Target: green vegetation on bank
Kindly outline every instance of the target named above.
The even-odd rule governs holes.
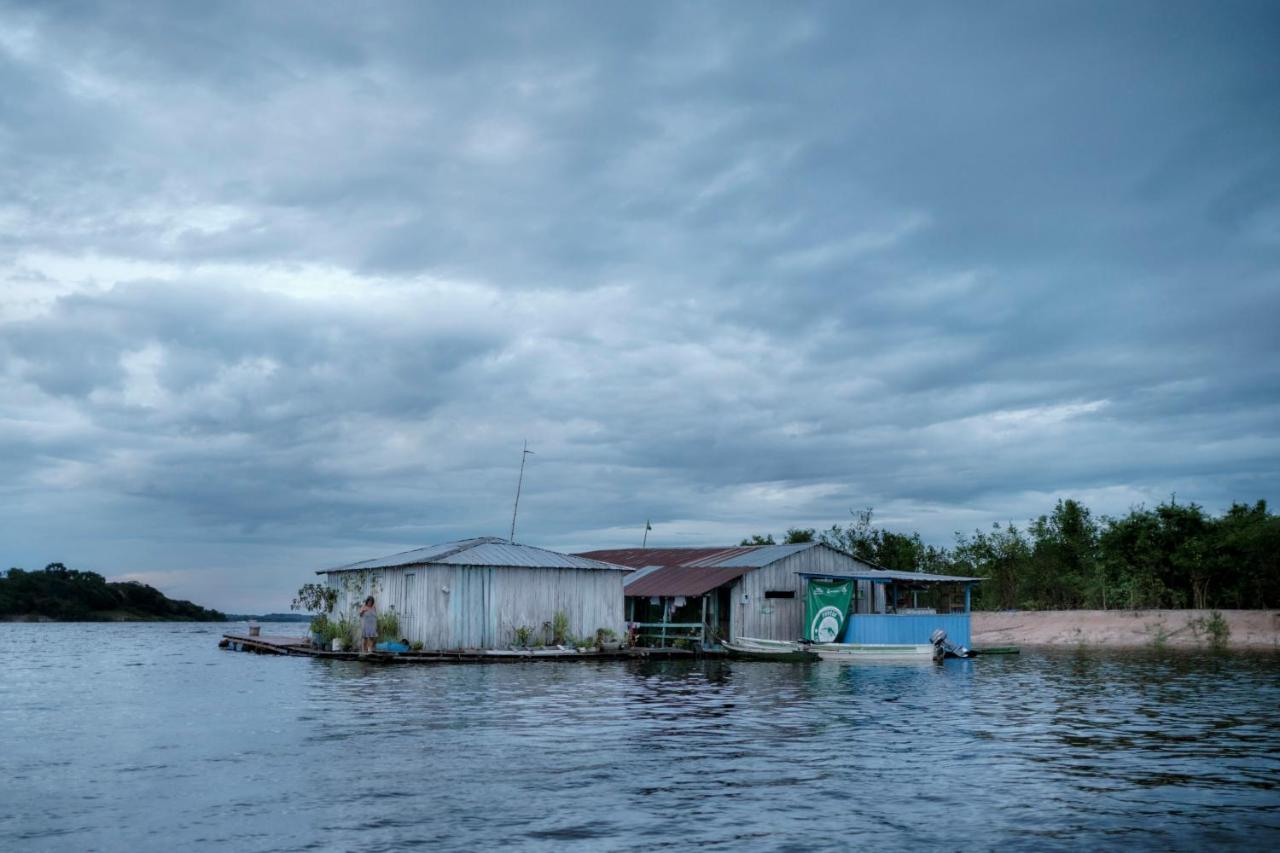
[[[1060,500],[1051,513],[1032,520],[1026,527],[995,523],[990,530],[957,535],[954,547],[926,545],[917,532],[901,533],[874,527],[870,509],[855,514],[854,521],[843,527],[837,524],[820,533],[815,529],[791,529],[784,539],[787,543],[820,540],[887,569],[983,577],[985,581],[974,589],[974,608],[986,609],[1280,608],[1280,517],[1270,513],[1264,500],[1251,505],[1238,503],[1218,517],[1195,505],[1170,500],[1152,509],[1137,506],[1121,517],[1097,516],[1077,500]],[[741,544],[772,544],[774,538],[755,535]]]
[[[0,578],[0,619],[33,617],[64,621],[225,621],[224,614],[183,601],[169,599],[153,587],[137,582],[108,583],[100,574],[69,569],[60,563],[51,563],[44,570],[29,572],[19,568],[12,568]]]

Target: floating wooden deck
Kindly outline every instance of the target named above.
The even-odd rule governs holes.
[[[538,661],[584,661],[654,659],[693,659],[701,654],[689,650],[666,648],[627,648],[616,650],[579,652],[574,648],[489,650],[470,649],[398,653],[378,652],[363,654],[356,652],[336,652],[313,648],[305,637],[251,636],[236,634],[224,634],[218,646],[224,649],[262,654],[312,657],[333,660],[354,660],[379,663],[484,663]],[[720,656],[716,653],[700,653],[704,655]]]

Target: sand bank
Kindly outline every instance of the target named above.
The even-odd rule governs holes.
[[[974,612],[972,616],[972,645],[976,647],[1006,645],[1145,647],[1161,646],[1190,648],[1210,646],[1210,638],[1203,623],[1209,619],[1210,610],[1152,610],[1136,611],[1114,610],[1080,610],[1076,611],[1038,611]],[[1280,650],[1280,610],[1221,610],[1230,630],[1227,647]]]

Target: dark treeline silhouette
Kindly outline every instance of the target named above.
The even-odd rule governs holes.
[[[12,567],[0,580],[0,618],[37,616],[60,621],[99,621],[129,619],[189,621],[222,621],[226,618],[221,612],[204,608],[187,601],[169,599],[153,587],[137,582],[108,582],[99,574],[68,569],[62,563],[51,563],[44,570],[30,572]]]
[[[1122,517],[1096,517],[1080,501],[1060,499],[1052,512],[1030,521],[1023,529],[1011,523],[957,535],[954,547],[926,545],[918,534],[894,532],[873,526],[871,509],[855,512],[852,523],[823,530],[793,528],[787,532],[784,542],[822,541],[874,564],[890,569],[982,577],[985,581],[974,588],[974,607],[989,609],[1280,608],[1280,517],[1269,512],[1265,501],[1235,505],[1218,517],[1195,505],[1170,500],[1152,509],[1138,506]],[[755,535],[741,544],[773,544],[773,537]]]

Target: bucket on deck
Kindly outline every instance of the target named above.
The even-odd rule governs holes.
[[[249,637],[256,637],[260,636],[260,625],[250,623],[249,628]]]
[[[338,652],[342,651],[342,640],[339,638],[333,638],[331,645],[331,651]]]

